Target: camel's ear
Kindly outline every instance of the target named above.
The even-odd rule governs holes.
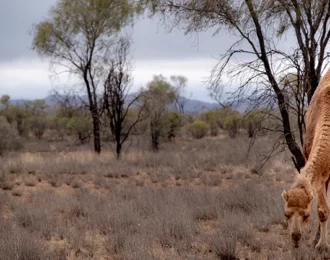
[[[313,200],[314,198],[314,193],[312,191],[310,194],[310,199]]]
[[[282,196],[283,199],[286,203],[288,199],[288,193],[284,190],[283,189]]]

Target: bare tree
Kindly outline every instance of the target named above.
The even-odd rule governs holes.
[[[285,95],[280,80],[291,71],[296,72],[295,61],[300,60],[300,85],[308,97],[309,102],[319,82],[322,71],[329,60],[329,56],[326,52],[326,47],[330,37],[329,23],[330,9],[330,2],[326,0],[299,1],[295,0],[241,0],[237,1],[219,0],[210,1],[206,0],[146,0],[150,5],[152,11],[163,13],[165,17],[172,17],[175,25],[182,25],[186,28],[186,32],[199,31],[215,27],[217,33],[223,29],[228,29],[238,38],[220,58],[218,64],[214,69],[210,79],[211,84],[209,90],[217,94],[222,93],[222,86],[221,81],[225,75],[237,84],[238,88],[232,93],[232,97],[238,100],[245,99],[252,103],[254,107],[267,107],[269,112],[281,122],[281,127],[280,131],[291,154],[295,165],[298,170],[304,166],[305,162],[301,149],[293,132]],[[280,37],[292,32],[297,42],[297,47],[293,49],[285,48],[280,48]],[[279,113],[278,117],[273,112],[276,108]],[[239,59],[235,57],[244,57]]]
[[[94,1],[84,0],[59,0],[51,10],[50,8],[49,17],[35,26],[34,34],[33,47],[43,57],[50,58],[51,62],[55,69],[63,68],[63,72],[75,75],[77,79],[81,81],[84,87],[84,91],[87,96],[87,103],[93,123],[94,147],[95,152],[101,153],[100,126],[100,115],[102,112],[102,107],[99,96],[102,89],[102,80],[104,71],[107,71],[104,67],[119,30],[128,23],[133,12],[132,3],[127,0],[98,0]]]
[[[328,63],[329,53],[325,52],[330,38],[329,22],[330,14],[330,2],[326,0],[311,0],[307,1],[297,0],[274,0],[269,2],[270,8],[267,12],[273,17],[278,18],[279,30],[280,35],[290,29],[294,32],[299,47],[299,51],[302,57],[303,70],[305,79],[303,82],[305,91],[307,92],[308,102],[309,103],[319,83],[324,65]]]
[[[111,65],[104,86],[104,108],[106,112],[106,115],[109,121],[110,128],[116,144],[116,154],[118,159],[120,158],[123,144],[125,143],[134,130],[136,125],[143,120],[143,106],[138,108],[137,116],[132,120],[128,120],[129,116],[129,112],[133,105],[134,105],[139,101],[141,94],[134,95],[129,96],[129,92],[131,85],[131,71],[130,62],[128,57],[129,53],[130,43],[127,38],[120,38],[117,48],[114,51],[114,58],[110,61]]]
[[[301,147],[303,146],[304,142],[304,135],[306,126],[305,125],[305,116],[307,108],[307,94],[302,85],[304,81],[301,79],[302,75],[290,73],[284,76],[280,82],[282,86],[282,90],[285,96],[285,102],[288,110],[290,114],[294,115],[294,119],[296,120],[296,124],[298,129],[299,138]]]

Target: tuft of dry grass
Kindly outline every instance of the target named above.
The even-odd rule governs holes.
[[[212,249],[215,253],[218,258],[218,259],[225,260],[234,260],[238,259],[236,254],[237,248],[237,239],[234,234],[228,235],[224,235],[218,232],[212,237],[211,244]]]
[[[38,181],[34,178],[36,177],[30,176],[25,176],[23,177],[25,185],[28,186],[32,187],[36,186],[37,182]]]

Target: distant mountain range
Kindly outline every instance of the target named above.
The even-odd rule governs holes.
[[[184,98],[184,112],[187,113],[199,113],[205,111],[211,110],[219,107],[220,106],[216,103],[207,102],[195,99],[188,99]],[[54,95],[50,95],[44,98],[47,105],[52,106],[56,106],[57,102]],[[9,102],[11,102],[11,104],[23,104],[33,99],[13,99]],[[170,110],[175,108],[175,104],[174,103],[169,105]],[[134,93],[127,98],[133,97]]]
[[[184,112],[187,113],[198,113],[218,108],[220,106],[216,103],[212,103],[194,99],[188,99],[184,98]],[[174,103],[170,105],[170,109],[174,109],[175,108],[175,104]]]

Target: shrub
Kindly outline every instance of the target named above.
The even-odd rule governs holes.
[[[68,127],[70,131],[70,133],[78,137],[78,138],[81,143],[85,143],[88,142],[92,134],[92,124],[90,118],[85,117],[81,116],[71,118],[68,122]]]
[[[30,119],[30,128],[35,137],[39,138],[37,139],[42,139],[43,136],[47,127],[47,120],[45,117],[41,116],[35,116]]]
[[[29,131],[29,115],[27,109],[22,106],[18,105],[14,106],[10,106],[6,112],[5,116],[7,120],[11,125],[15,126],[17,131],[20,136],[27,136]]]
[[[240,125],[241,120],[240,115],[239,113],[233,113],[230,117],[229,115],[225,121],[225,125],[224,123],[225,128],[228,132],[228,133],[231,138],[235,138],[238,132]]]
[[[237,240],[235,236],[233,235],[223,236],[223,234],[219,234],[217,231],[217,234],[216,234],[211,242],[212,249],[215,253],[219,259],[230,260],[234,260],[239,259],[236,257],[237,245]]]
[[[188,133],[192,135],[194,139],[200,139],[207,135],[207,134],[209,130],[209,126],[206,122],[201,120],[198,120],[194,122],[187,125],[187,129]]]
[[[183,118],[183,116],[179,113],[175,111],[170,111],[172,112],[168,112],[167,116],[169,127],[169,129],[167,135],[168,139],[171,140],[177,136],[178,132],[179,131],[182,124]]]
[[[12,128],[8,122],[2,118],[0,120],[0,156],[3,156],[5,152],[10,151],[15,151],[21,149],[23,145],[22,144],[18,136],[16,131]]]
[[[217,136],[218,134],[218,125],[217,123],[219,120],[217,112],[214,110],[210,110],[212,111],[208,111],[201,114],[201,119],[209,124],[210,128],[210,132],[211,136]]]
[[[64,117],[55,117],[52,122],[52,129],[56,131],[58,135],[58,137],[62,140],[63,140],[65,135],[67,131],[68,120],[69,120],[68,118]]]
[[[254,136],[255,132],[261,128],[261,121],[262,119],[258,111],[252,111],[245,113],[242,117],[242,127],[246,129],[249,138],[250,138]]]
[[[232,115],[232,114],[236,112],[231,109],[233,108],[228,107],[222,108],[215,110],[215,122],[218,128],[225,129],[225,123],[226,119]]]

